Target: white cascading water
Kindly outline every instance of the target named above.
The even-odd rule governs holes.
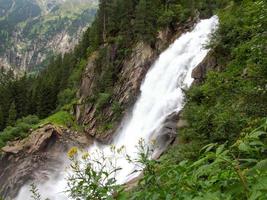
[[[158,136],[157,130],[159,130],[168,116],[173,113],[178,112],[182,109],[184,100],[183,88],[189,88],[193,80],[191,76],[192,71],[204,58],[209,51],[203,47],[209,41],[210,35],[216,28],[218,24],[218,17],[215,16],[209,19],[202,20],[197,24],[193,31],[184,34],[173,43],[167,50],[163,52],[147,74],[141,87],[141,95],[135,104],[131,115],[128,120],[124,120],[121,130],[116,135],[113,141],[114,146],[119,147],[124,146],[127,154],[132,158],[136,158],[137,154],[136,149],[137,144],[142,138],[146,144]],[[61,176],[52,178],[43,184],[37,184],[41,194],[54,200],[64,200],[68,199],[63,192],[66,185],[65,177],[67,172],[62,172]],[[117,162],[117,166],[122,168],[116,176],[117,182],[120,184],[132,179],[139,174],[132,174],[136,167],[133,163],[129,163],[125,158],[120,158]],[[95,143],[89,150],[90,153],[100,149],[107,156],[111,154],[109,146]],[[16,199],[21,200],[29,199],[30,195],[28,186],[24,186]]]

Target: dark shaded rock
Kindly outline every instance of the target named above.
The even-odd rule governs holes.
[[[179,118],[179,113],[174,113],[167,117],[167,118],[163,124],[162,128],[160,130],[159,129],[155,140],[156,148],[153,157],[155,159],[159,158],[166,150],[170,144],[174,141],[177,135],[177,122]]]
[[[217,59],[214,55],[213,51],[210,51],[201,63],[196,67],[195,68],[192,72],[192,73],[191,77],[195,79],[194,82],[194,84],[199,84],[203,82],[205,80],[207,72],[211,70],[215,70],[218,69],[218,64]]]

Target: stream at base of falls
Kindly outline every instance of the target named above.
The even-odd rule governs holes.
[[[141,138],[147,143],[158,138],[161,129],[168,116],[174,113],[178,113],[184,106],[184,95],[183,90],[189,88],[193,81],[191,77],[192,70],[205,58],[209,50],[204,47],[209,41],[211,35],[218,26],[218,17],[214,16],[209,19],[201,20],[192,31],[184,34],[180,37],[163,52],[152,66],[146,75],[140,88],[141,92],[139,97],[134,106],[127,120],[123,120],[122,124],[120,129],[113,139],[113,145],[117,147],[124,146],[127,154],[133,159],[137,157],[137,152],[136,147]],[[51,175],[51,178],[43,183],[36,183],[40,193],[43,197],[55,200],[64,200],[69,199],[64,193],[66,186],[66,172],[63,167],[61,172],[57,176]],[[117,184],[125,183],[138,175],[138,173],[131,173],[138,167],[124,158],[117,160],[117,165],[122,168],[116,175]],[[103,151],[104,155],[111,155],[110,147],[107,145],[102,145],[95,143],[87,150],[91,153],[97,150]],[[16,200],[23,200],[28,199],[31,195],[28,184],[21,188]]]

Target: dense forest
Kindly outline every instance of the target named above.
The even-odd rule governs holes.
[[[69,110],[75,102],[76,92],[79,86],[79,81],[89,55],[98,50],[97,70],[94,72],[99,84],[94,89],[94,97],[90,100],[96,104],[103,100],[103,94],[112,94],[112,89],[117,79],[116,74],[120,69],[122,60],[126,59],[135,43],[141,40],[155,48],[155,43],[158,31],[167,27],[174,30],[180,24],[185,23],[188,18],[198,15],[202,18],[207,18],[215,14],[219,16],[220,24],[209,45],[212,50],[212,54],[217,58],[219,69],[215,71],[210,71],[203,83],[194,86],[186,92],[187,100],[182,114],[189,125],[178,132],[179,142],[172,145],[165,155],[156,161],[148,160],[143,153],[139,162],[146,166],[137,187],[130,192],[125,192],[123,187],[114,186],[114,182],[95,190],[98,196],[90,196],[93,185],[89,186],[82,182],[73,182],[72,194],[74,198],[101,199],[107,199],[106,195],[112,191],[116,199],[252,199],[265,199],[267,176],[266,170],[267,134],[267,64],[266,49],[267,5],[265,0],[236,0],[232,1],[194,0],[100,0],[99,9],[93,24],[85,33],[79,44],[73,52],[54,58],[46,68],[37,75],[26,74],[20,78],[10,71],[2,71],[0,79],[0,130],[4,130],[0,136],[0,147],[10,140],[27,135],[10,132],[10,126],[21,124],[25,119],[31,125],[39,122],[38,118],[43,119],[60,110]],[[115,45],[119,50],[111,61],[107,50],[110,45]],[[84,176],[96,173],[89,170],[84,172]],[[5,137],[8,132],[11,136]]]

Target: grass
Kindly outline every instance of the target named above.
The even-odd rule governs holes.
[[[71,125],[73,125],[74,121],[72,117],[68,112],[64,111],[60,111],[56,113],[55,113],[52,115],[40,121],[39,125],[43,124],[47,124],[50,123],[55,125],[64,126],[62,127],[67,127]]]
[[[58,111],[52,115],[42,120],[34,127],[35,129],[42,125],[48,124],[52,124],[57,126],[61,126],[65,128],[69,128],[77,131],[81,131],[83,130],[82,127],[77,124],[75,119],[69,112],[65,111]]]
[[[41,126],[47,124],[52,124],[56,126],[62,126],[62,127],[71,129],[77,131],[82,132],[83,128],[76,123],[75,119],[69,112],[65,111],[58,111],[52,115],[40,121],[37,116],[34,116],[30,115],[21,119],[17,120],[15,125],[11,127],[12,126],[9,126],[3,130],[0,134],[0,148],[4,147],[7,143],[8,141],[12,141],[20,139],[23,139],[28,136],[31,132],[30,130],[35,130],[39,128]]]

